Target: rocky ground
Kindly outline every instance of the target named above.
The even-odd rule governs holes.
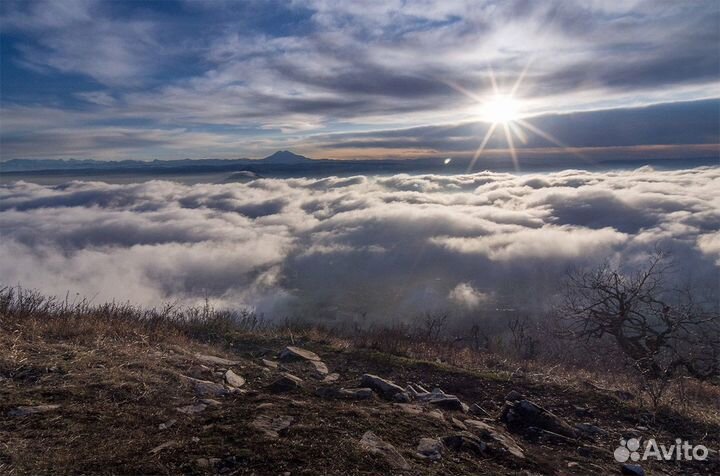
[[[107,333],[85,337],[45,337],[22,325],[5,328],[0,345],[0,474],[70,474],[421,475],[719,474],[718,427],[668,413],[654,416],[633,405],[631,393],[589,386],[585,389],[536,383],[490,371],[480,372],[327,343],[241,334],[227,339],[222,347],[183,341],[146,342],[142,337],[130,340]],[[672,442],[677,436],[711,447],[709,460],[701,462],[645,462],[622,465],[612,457],[620,439],[638,436]]]

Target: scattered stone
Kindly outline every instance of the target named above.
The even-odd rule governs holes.
[[[390,381],[375,375],[369,374],[364,374],[361,379],[361,385],[364,387],[368,387],[378,392],[386,399],[392,399],[396,394],[404,391],[403,388]]]
[[[391,398],[395,401],[401,403],[410,403],[412,400],[411,396],[405,391],[397,393]]]
[[[262,415],[256,418],[250,425],[270,438],[278,438],[281,434],[285,434],[287,430],[295,419],[290,416],[279,416],[274,418]]]
[[[13,417],[22,417],[37,414],[50,412],[60,408],[60,405],[54,404],[44,404],[46,405],[26,406],[19,406],[13,409],[8,412],[8,416]]]
[[[210,463],[208,459],[206,458],[198,458],[196,461],[196,465],[202,468],[208,468],[210,467]]]
[[[465,420],[465,424],[469,430],[476,432],[483,441],[488,445],[491,452],[499,453],[506,452],[520,459],[524,459],[524,451],[512,437],[499,429],[479,420]]]
[[[469,407],[468,412],[474,416],[492,418],[492,417],[489,412],[488,412],[478,404],[476,403],[475,403]]]
[[[454,417],[451,417],[451,423],[456,429],[463,430],[463,431],[467,430],[467,426],[460,420]]]
[[[310,363],[313,367],[313,376],[317,378],[322,379],[329,374],[329,370],[326,364],[321,361],[309,360]]]
[[[215,356],[196,353],[194,355],[195,359],[203,363],[211,365],[221,365],[230,366],[239,364],[241,362],[227,359]]]
[[[593,438],[606,434],[606,431],[595,425],[588,423],[577,423],[574,427],[581,435]]]
[[[166,449],[174,448],[174,447],[178,446],[178,442],[174,440],[171,440],[161,444],[150,450],[150,454],[156,454]]]
[[[192,383],[196,395],[201,397],[216,396],[224,396],[233,392],[224,386],[224,385],[205,380],[201,380],[185,376]]]
[[[274,405],[273,403],[269,402],[259,404],[256,408],[258,410],[263,410],[268,408],[272,408]]]
[[[200,402],[205,404],[209,406],[219,406],[223,404],[219,401],[214,399],[208,398],[203,398],[205,399],[201,399]]]
[[[405,470],[409,470],[410,466],[400,453],[396,450],[394,446],[382,440],[371,431],[367,431],[363,435],[360,441],[360,447],[367,452],[380,456],[393,468]]]
[[[328,375],[321,381],[324,383],[332,383],[337,381],[338,380],[339,380],[340,375],[337,373],[332,373]]]
[[[521,400],[514,402],[507,402],[503,409],[500,419],[513,431],[520,430],[526,430],[530,427],[534,426],[567,437],[573,438],[577,437],[577,431],[558,416],[534,403],[527,400]]]
[[[340,389],[329,387],[319,387],[315,393],[322,398],[334,398],[350,400],[361,400],[372,399],[374,396],[372,389],[368,388],[347,388],[349,389],[341,388]]]
[[[238,375],[231,370],[227,370],[224,375],[224,379],[226,383],[230,386],[234,388],[238,388],[243,386],[246,382],[244,378]]]
[[[525,397],[519,392],[515,390],[511,390],[505,397],[506,402],[507,401],[512,401],[510,402],[521,400]]]
[[[294,390],[298,388],[302,385],[302,380],[299,378],[289,373],[283,373],[280,377],[271,383],[267,388],[273,393],[279,393],[286,392]]]
[[[165,430],[171,428],[177,421],[176,419],[172,419],[164,423],[161,423],[158,427],[159,430]]]
[[[278,363],[274,361],[266,359],[261,359],[262,364],[266,367],[272,369],[277,369],[278,367]]]
[[[443,447],[442,443],[439,439],[433,438],[422,438],[419,443],[416,450],[417,456],[424,459],[434,460],[433,461],[441,459],[442,455],[441,453]]]
[[[449,448],[458,451],[469,451],[478,455],[484,455],[487,449],[487,445],[476,436],[471,433],[463,431],[442,438],[442,443]]]
[[[636,464],[623,464],[621,468],[621,472],[623,475],[636,476],[645,476],[645,472],[641,466]]]
[[[199,413],[203,411],[207,408],[207,405],[203,403],[197,403],[199,404],[190,405],[176,408],[176,410],[182,413],[187,414],[195,414]]]
[[[191,440],[194,443],[198,443],[200,442],[200,438],[195,436],[196,437],[192,437]]]
[[[318,355],[311,351],[292,346],[288,346],[279,353],[279,360],[284,361],[302,360],[313,361],[321,361],[321,359]]]
[[[468,412],[468,406],[462,402],[455,396],[444,396],[446,397],[436,398],[429,401],[430,404],[446,410],[455,411]]]
[[[578,406],[574,406],[575,416],[583,418],[592,417],[592,412],[589,408]]]
[[[431,417],[441,421],[444,421],[444,414],[439,410],[431,410],[426,413],[428,417]]]

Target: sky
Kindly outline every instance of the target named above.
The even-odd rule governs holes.
[[[513,95],[513,122],[500,124],[488,138],[484,154],[509,156],[506,127],[521,158],[582,155],[590,158],[717,157],[720,122],[720,3],[713,1],[471,1],[367,1],[294,0],[286,2],[172,0],[127,2],[84,0],[44,1],[0,1],[1,94],[0,155],[3,160],[22,158],[164,159],[262,157],[283,148],[315,158],[473,157],[497,117],[487,110],[496,95]]]

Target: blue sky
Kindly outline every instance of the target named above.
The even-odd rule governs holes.
[[[610,1],[564,2],[397,2],[389,0],[373,2],[293,1],[289,2],[181,1],[6,1],[0,2],[2,122],[0,137],[2,159],[35,158],[156,159],[218,157],[261,157],[281,148],[320,158],[472,156],[490,126],[482,112],[483,102],[494,94],[490,75],[504,93],[526,72],[514,98],[525,119],[558,140],[553,143],[536,134],[518,134],[515,141],[522,155],[539,157],[564,153],[559,144],[572,146],[593,157],[684,157],[717,155],[720,102],[720,7],[717,2]],[[506,139],[496,133],[488,143],[488,154],[508,154]]]

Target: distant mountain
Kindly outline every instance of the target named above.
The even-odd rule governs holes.
[[[309,158],[301,155],[295,154],[286,150],[278,151],[269,156],[268,156],[261,160],[265,163],[276,164],[295,164],[304,163],[313,160]]]

